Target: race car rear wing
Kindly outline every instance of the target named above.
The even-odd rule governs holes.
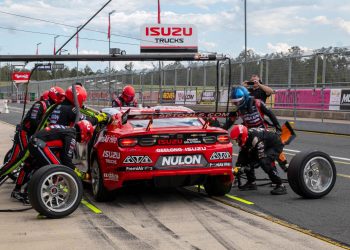
[[[179,118],[202,118],[206,121],[203,125],[203,129],[206,129],[208,126],[210,117],[211,118],[226,118],[230,115],[229,114],[228,112],[158,112],[148,113],[130,114],[131,109],[128,109],[122,116],[121,120],[123,125],[126,124],[129,119],[138,120],[149,120],[149,122],[147,126],[146,131],[149,131],[153,123],[153,119]]]
[[[148,113],[130,114],[130,108],[129,110],[125,112],[122,116],[122,123],[124,124],[126,123],[128,119],[140,120],[153,119],[177,118],[225,118],[229,117],[229,112],[160,112]]]

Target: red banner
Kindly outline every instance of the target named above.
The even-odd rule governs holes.
[[[275,90],[275,100],[274,108],[288,108],[304,109],[327,110],[329,109],[330,95],[330,89],[324,89],[323,91],[319,89],[304,89],[300,90]]]
[[[12,74],[12,81],[13,81],[17,83],[23,83],[28,81],[30,76],[30,72],[15,72],[13,73]]]

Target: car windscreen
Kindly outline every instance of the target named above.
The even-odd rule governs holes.
[[[152,128],[158,127],[184,127],[197,126],[201,126],[203,125],[198,118],[167,118],[165,119],[155,119],[154,118]],[[149,120],[129,120],[129,123],[135,128],[144,128],[148,126]]]

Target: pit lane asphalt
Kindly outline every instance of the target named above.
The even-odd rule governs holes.
[[[286,149],[294,150],[293,151],[286,151],[288,160],[290,160],[295,150],[301,151],[311,149],[317,149],[325,152],[333,156],[344,158],[348,158],[349,160],[335,160],[338,174],[336,184],[332,192],[322,199],[314,200],[310,200],[302,199],[291,190],[287,184],[288,194],[283,196],[271,196],[269,193],[271,187],[267,186],[259,187],[257,191],[249,191],[243,192],[234,187],[229,194],[245,199],[254,203],[254,205],[247,205],[238,201],[232,201],[241,206],[248,207],[255,210],[260,211],[289,222],[344,243],[350,245],[350,218],[349,213],[350,203],[350,136],[342,136],[302,132],[297,132],[297,137]],[[11,124],[16,124],[20,120],[21,114],[20,105],[10,106],[10,107],[10,114],[0,114],[0,119]],[[259,169],[256,174],[261,177],[265,177]],[[234,148],[234,153],[238,153],[237,148]],[[281,173],[282,177],[285,173]]]

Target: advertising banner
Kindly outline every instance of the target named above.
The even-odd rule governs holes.
[[[330,95],[329,110],[340,110],[341,94],[341,89],[331,89]]]
[[[225,106],[227,105],[228,95],[228,90],[222,90],[224,91],[220,91],[219,97],[220,95],[219,102],[219,106]]]
[[[12,74],[12,81],[14,81],[16,83],[24,83],[28,81],[30,76],[30,72],[15,72],[13,73]]]
[[[320,89],[304,89],[300,90],[275,90],[275,103],[274,108],[289,108],[304,109],[327,110],[329,109],[330,93],[330,89],[324,89],[323,91]]]
[[[275,94],[270,95],[268,98],[267,96],[266,103],[267,107],[272,108],[274,108],[275,98]]]
[[[176,95],[175,104],[180,104],[184,105],[185,104],[196,104],[197,98],[196,90],[191,90],[187,91],[176,91]]]
[[[216,92],[217,91],[211,91],[207,90],[209,91],[204,91],[201,93],[200,104],[215,104]]]
[[[143,98],[143,102],[154,103],[158,103],[158,98],[159,92],[157,91],[144,91],[142,94]]]
[[[175,103],[175,91],[170,91],[164,90],[163,92],[162,90],[161,99],[161,103]]]
[[[350,89],[343,89],[341,92],[340,109],[341,110],[350,110]]]
[[[141,44],[140,49],[141,53],[169,53],[176,52],[178,53],[183,52],[190,53],[194,53],[198,52],[198,40],[197,29],[194,25],[184,24],[146,24],[141,27]]]

